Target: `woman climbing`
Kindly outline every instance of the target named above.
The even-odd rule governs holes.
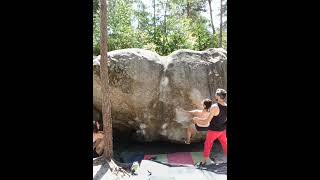
[[[197,110],[187,111],[183,110],[183,111],[188,113],[194,117],[205,118],[210,114],[210,108],[212,104],[212,100],[208,99],[206,99],[202,101],[203,110],[195,109]],[[192,123],[187,129],[187,138],[185,142],[186,144],[190,144],[191,138],[196,132],[201,131],[207,131],[208,129],[209,123],[203,123],[201,122],[197,123],[193,123],[193,121],[191,121]]]

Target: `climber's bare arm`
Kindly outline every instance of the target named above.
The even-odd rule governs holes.
[[[187,111],[181,108],[177,109],[180,110],[193,116],[198,116],[201,111],[202,110],[197,110],[199,109],[195,110]]]
[[[210,109],[210,113],[207,117],[203,118],[195,117],[193,118],[193,122],[199,124],[207,124],[211,121],[213,117],[217,115],[219,113],[219,109],[218,106],[214,106]]]

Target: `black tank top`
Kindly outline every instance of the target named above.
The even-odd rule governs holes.
[[[217,102],[219,109],[219,113],[218,115],[213,117],[208,128],[209,130],[214,131],[224,131],[226,129],[227,121],[227,106],[224,106],[218,103]]]

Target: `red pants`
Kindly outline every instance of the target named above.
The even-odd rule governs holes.
[[[227,145],[226,130],[220,132],[218,131],[212,131],[208,130],[204,146],[204,152],[203,154],[205,158],[208,158],[210,154],[211,150],[212,147],[215,140],[217,139],[219,140],[221,144],[225,155],[227,155]]]

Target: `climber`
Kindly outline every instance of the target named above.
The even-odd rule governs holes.
[[[212,103],[213,102],[209,99],[206,99],[202,101],[202,103],[203,109],[198,109],[190,111],[187,111],[183,110],[183,111],[188,113],[194,117],[205,118],[210,114],[209,108],[211,107]],[[209,123],[206,123],[201,122],[197,123],[192,123],[187,129],[187,138],[185,142],[186,144],[190,144],[191,138],[191,136],[195,134],[196,132],[203,131],[207,131],[208,129]]]
[[[93,121],[93,158],[95,158],[101,156],[104,150],[104,136],[103,132],[99,131],[100,124],[96,121]]]

